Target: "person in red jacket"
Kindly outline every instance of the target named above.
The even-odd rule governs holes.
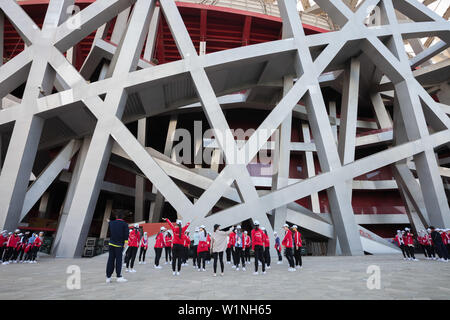
[[[264,227],[260,228],[263,230],[264,234],[264,259],[266,264],[266,268],[268,269],[272,268],[270,266],[271,262],[270,251],[270,241],[267,231]]]
[[[171,262],[172,260],[172,236],[169,230],[167,230],[165,237],[165,264],[167,264]]]
[[[264,232],[260,229],[259,225],[259,221],[255,220],[254,223],[254,228],[251,233],[252,249],[254,251],[255,255],[255,270],[254,275],[258,275],[258,262],[261,261],[262,263],[262,274],[266,274],[265,269],[264,248]]]
[[[248,232],[246,231],[244,231],[244,235],[245,255],[245,261],[249,263],[250,263],[250,254],[251,240],[249,235],[248,237]]]
[[[182,262],[182,266],[188,266],[189,254],[189,252],[191,240],[189,236],[189,231],[188,233],[187,229],[184,235],[184,249]]]
[[[294,253],[295,266],[301,269],[302,267],[301,249],[302,245],[301,233],[297,230],[297,225],[294,225],[292,228],[293,235]]]
[[[0,263],[2,263],[4,259],[3,259],[5,251],[8,238],[7,230],[3,230],[0,235]]]
[[[236,236],[234,232],[233,232],[229,234],[228,239],[227,247],[226,252],[227,264],[229,264],[231,263],[231,259],[233,259],[233,267],[235,267],[234,247],[235,243],[235,236]]]
[[[433,242],[431,235],[431,230],[432,229],[428,228],[425,236],[426,246],[427,249],[431,260],[437,260],[436,254]]]
[[[409,228],[405,228],[405,245],[406,245],[408,250],[411,257],[409,260],[418,261],[420,261],[415,257],[414,252],[414,241],[413,234],[411,233]]]
[[[428,251],[426,245],[426,234],[424,230],[421,230],[418,232],[417,241],[422,249],[424,253],[425,259],[429,260],[431,257],[430,255],[429,257]]]
[[[133,273],[137,271],[134,268],[134,264],[139,245],[140,241],[140,239],[139,224],[135,224],[133,230],[129,233],[128,244],[127,254],[126,265],[126,272],[129,272]]]
[[[183,228],[181,219],[176,221],[176,226],[166,218],[163,218],[169,225],[173,232],[173,244],[172,248],[173,250],[172,261],[172,265],[173,275],[180,275],[182,260],[184,253],[184,245],[185,241],[184,234],[186,230],[190,225],[189,221]]]
[[[292,233],[287,224],[284,224],[283,227],[285,231],[285,235],[282,241],[282,246],[286,247],[285,248],[285,255],[289,263],[289,267],[288,271],[296,271],[294,264],[293,254],[292,250],[293,246],[293,237]]]
[[[409,255],[409,251],[406,247],[405,241],[403,235],[404,232],[397,230],[397,234],[394,239],[394,240],[400,248],[404,257],[404,260],[409,260],[410,256]]]
[[[210,264],[211,258],[211,251],[210,253],[211,247],[211,234],[212,233],[208,232],[207,239],[208,250],[206,254],[206,263],[209,264]]]
[[[44,236],[44,232],[41,231],[34,241],[32,251],[32,258],[30,263],[37,263],[36,260],[38,252],[39,251],[41,246],[42,246]]]
[[[199,238],[199,242],[197,247],[198,263],[197,262],[198,267],[198,271],[206,271],[205,268],[205,264],[207,252],[209,251],[208,239],[208,235],[206,231],[206,227],[203,225],[199,227],[199,232],[198,234]]]
[[[447,241],[447,250],[450,254],[450,229],[445,229],[444,233],[445,232],[446,233]]]
[[[164,233],[166,230],[166,228],[162,226],[159,231],[155,238],[155,246],[154,244],[155,257],[154,268],[160,269],[162,268],[159,264],[160,259],[162,254],[162,251],[165,246],[165,240]]]
[[[146,264],[145,260],[146,252],[148,249],[148,236],[147,232],[144,232],[144,234],[140,241],[139,261],[139,264]],[[142,258],[142,262],[141,260]]]
[[[18,235],[20,231],[19,229],[16,229],[15,232],[10,235],[7,241],[6,248],[6,253],[3,264],[9,264],[10,260],[12,262],[14,257],[17,245],[20,239]]]

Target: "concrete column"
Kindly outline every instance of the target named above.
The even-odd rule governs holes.
[[[50,194],[49,192],[45,192],[42,196],[40,201],[39,210],[39,218],[46,218],[47,213],[48,209],[49,200]]]
[[[106,203],[105,211],[104,213],[101,231],[100,234],[100,238],[104,239],[105,238],[106,238],[108,230],[108,224],[111,214],[113,206],[113,201],[112,199],[108,199]]]
[[[306,170],[308,179],[315,176],[315,165],[314,161],[313,152],[306,151],[304,154],[304,166]],[[316,213],[320,213],[320,204],[319,200],[318,193],[313,193],[310,197],[311,203],[311,207],[312,211]],[[310,129],[308,123],[301,123],[303,138],[305,143],[311,143]]]
[[[199,55],[205,55],[206,53],[206,41],[200,41],[199,51]]]
[[[281,124],[278,129],[279,134],[275,142],[275,148],[273,166],[277,171],[272,177],[272,190],[277,190],[287,186],[289,183],[289,177],[291,142],[292,118],[292,113],[291,111]],[[274,211],[275,216],[274,219],[274,230],[279,234],[282,230],[282,226],[286,223],[287,207],[285,204],[284,206],[276,208]],[[293,88],[293,76],[287,76],[283,78],[283,97]]]
[[[134,212],[135,216],[135,221],[144,221],[145,192],[145,184],[146,180],[143,176],[136,175],[135,190],[135,208]],[[145,148],[146,144],[146,118],[138,120],[138,132],[137,139]]]
[[[127,26],[127,24],[130,12],[130,8],[128,8],[119,13],[119,14],[116,19],[113,31],[111,37],[111,42],[115,44],[119,44],[126,30]]]
[[[150,23],[149,30],[146,42],[143,58],[148,61],[151,61],[152,58],[154,53],[155,43],[156,45],[157,32],[159,23],[160,7],[155,7],[153,14],[152,19]]]
[[[330,101],[329,104],[329,114],[334,120],[333,124],[331,126],[332,132],[335,139],[336,144],[338,140],[337,129],[337,117],[336,102],[334,101]]]
[[[385,129],[392,128],[392,120],[385,106],[380,93],[376,92],[370,93],[370,97],[374,111],[376,119],[380,129]]]

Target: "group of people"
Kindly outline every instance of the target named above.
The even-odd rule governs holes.
[[[213,263],[213,276],[217,276],[217,268],[220,263],[220,275],[224,276],[224,254],[226,254],[226,264],[233,264],[232,269],[246,271],[246,267],[250,262],[250,247],[254,252],[254,275],[259,275],[258,269],[261,265],[262,274],[266,274],[266,270],[270,269],[271,262],[270,249],[270,238],[266,229],[260,226],[259,222],[255,220],[254,225],[250,235],[239,225],[231,227],[228,231],[220,230],[220,224],[214,225],[212,232],[207,232],[206,227],[202,225],[196,228],[191,242],[188,229],[190,222],[183,226],[182,220],[178,220],[174,223],[166,218],[162,219],[168,223],[170,230],[162,226],[156,235],[154,249],[155,253],[154,268],[161,269],[160,260],[164,248],[166,256],[166,264],[171,263],[172,271],[174,276],[180,275],[181,267],[188,265],[189,251],[192,252],[193,267],[200,272],[206,271],[205,265],[212,259]],[[106,282],[109,283],[115,268],[118,283],[126,281],[121,274],[123,253],[125,252],[125,260],[126,272],[136,272],[134,264],[138,249],[140,246],[139,263],[145,264],[145,257],[148,246],[148,236],[146,232],[140,237],[139,225],[135,224],[130,232],[127,225],[123,220],[119,211],[115,220],[109,222],[111,234],[109,256],[106,271]],[[283,228],[285,232],[282,241],[276,232],[274,232],[274,247],[278,256],[278,264],[282,264],[282,249],[284,246],[284,254],[289,264],[288,271],[292,272],[302,267],[302,260],[301,256],[302,240],[298,227],[285,224]],[[124,252],[123,247],[127,247]]]
[[[441,229],[431,226],[426,230],[420,230],[416,239],[422,249],[427,260],[438,260],[444,262],[448,262],[450,249],[450,229]],[[404,230],[398,230],[394,240],[402,251],[403,259],[406,260],[419,261],[415,256],[414,236],[409,228],[405,228]]]
[[[8,232],[7,230],[3,230],[0,235],[0,264],[7,265],[11,263],[37,263],[36,260],[37,254],[43,242],[44,233],[42,231],[38,234],[34,233],[30,234],[30,232],[21,233],[19,229],[17,229],[13,232]]]

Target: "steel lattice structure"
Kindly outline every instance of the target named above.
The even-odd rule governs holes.
[[[249,219],[258,219],[269,231],[278,230],[286,220],[338,239],[343,255],[363,255],[363,240],[351,206],[351,182],[354,177],[391,164],[403,195],[417,212],[416,222],[450,228],[450,212],[434,150],[450,143],[450,123],[443,104],[436,102],[417,80],[412,68],[450,46],[450,24],[416,0],[365,0],[354,12],[340,0],[315,0],[339,27],[338,31],[306,36],[294,0],[278,1],[283,23],[283,40],[275,41],[202,55],[198,54],[173,0],[159,0],[159,7],[154,0],[98,0],[77,14],[68,18],[65,10],[74,0],[51,0],[42,28],[38,28],[14,0],[0,1],[0,8],[12,23],[27,45],[25,50],[0,68],[0,97],[5,97],[21,83],[26,82],[23,98],[18,104],[0,110],[0,126],[15,124],[0,176],[0,225],[9,230],[14,229],[59,171],[46,170],[30,188],[28,182],[45,120],[69,112],[89,112],[95,119],[95,127],[83,143],[71,140],[49,168],[57,168],[79,150],[79,157],[60,219],[55,250],[57,256],[80,256],[84,244],[111,153],[116,152],[133,161],[161,194],[185,220],[197,225],[203,224],[210,228],[217,222],[224,227]],[[191,81],[211,127],[217,131],[216,140],[225,157],[226,165],[216,179],[208,179],[192,171],[175,165],[157,153],[148,150],[125,126],[123,118],[128,98],[135,93],[159,86],[179,78]],[[219,87],[218,83],[223,74],[258,64],[266,64],[266,81],[282,81],[283,96],[257,130],[241,148],[235,143],[219,101],[219,96],[248,87],[243,81]],[[355,149],[359,80],[361,68],[361,52],[376,66],[369,99],[374,103],[380,121],[387,116],[380,89],[395,90],[394,104],[393,144],[389,149],[355,160]],[[104,24],[133,6],[132,12],[117,47],[111,47],[111,61],[104,71],[104,78],[90,84],[63,55],[94,30],[101,34]],[[300,100],[304,102],[322,173],[293,184],[288,183],[289,146],[292,112]],[[272,191],[262,195],[257,192],[246,166],[279,127],[280,133],[278,152],[279,168]],[[139,57],[145,45],[155,35],[154,16],[161,8],[183,59],[161,65],[153,65]],[[321,75],[337,66],[344,66],[344,89],[338,144],[333,134],[319,82]],[[327,191],[331,209],[331,223],[317,216],[290,210],[291,202],[323,190]],[[410,60],[406,54],[403,39],[437,36],[443,40]],[[187,181],[206,191],[193,203],[171,178]],[[208,216],[211,209],[224,196],[240,203]],[[380,24],[371,26],[364,25],[364,20],[374,8],[380,14]],[[407,164],[412,156],[420,184],[416,181]],[[406,23],[397,23],[396,9],[412,20]],[[134,118],[141,120],[153,112],[151,108]],[[275,217],[273,227],[265,213],[274,211]],[[58,93],[51,93],[54,86]],[[388,80],[381,83],[384,75]]]

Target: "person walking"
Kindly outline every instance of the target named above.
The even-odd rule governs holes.
[[[206,227],[203,225],[199,227],[199,230],[198,235],[199,243],[197,249],[198,261],[197,259],[198,265],[198,271],[206,271],[205,266],[206,257],[208,250],[209,250],[207,241],[208,239],[208,235],[206,231]]]
[[[145,260],[146,252],[148,248],[148,236],[147,232],[144,232],[144,234],[142,238],[141,239],[140,243],[139,260],[139,264],[146,264]],[[142,262],[141,260],[142,257]]]
[[[236,228],[235,237],[235,248],[234,246],[235,254],[235,267],[236,271],[239,271],[239,262],[241,261],[243,271],[246,271],[245,266],[245,259],[244,255],[245,245],[245,234],[243,233],[240,225],[239,224]]]
[[[226,254],[227,264],[231,264],[231,259],[233,259],[233,267],[235,267],[234,254],[235,235],[235,233],[233,232],[231,232],[228,237],[228,240]]]
[[[122,257],[123,247],[129,236],[129,230],[128,225],[123,219],[125,212],[122,210],[117,210],[113,212],[115,219],[109,222],[109,229],[110,235],[108,255],[108,259],[106,269],[106,283],[110,283],[113,272],[116,271],[117,278],[117,282],[126,282],[127,280],[123,278],[121,273],[122,269]]]
[[[406,237],[405,244],[406,245],[408,250],[411,257],[410,261],[411,260],[416,261],[420,261],[415,257],[414,252],[415,248],[414,247],[414,235],[411,233],[409,228],[405,228]]]
[[[441,234],[439,233],[440,229],[436,229],[435,227],[431,226],[430,225],[431,233],[431,237],[433,242],[440,257],[440,261],[444,262],[448,262],[448,254],[447,249],[444,245]]]
[[[283,227],[285,231],[285,235],[282,244],[285,248],[285,255],[289,263],[289,266],[288,271],[292,272],[296,271],[294,263],[292,248],[293,248],[293,238],[292,233],[287,224],[284,224]]]
[[[198,255],[199,236],[199,229],[200,228],[196,227],[194,232],[193,239],[193,268],[196,268],[198,263],[199,258]]]
[[[162,226],[159,231],[155,238],[155,242],[154,249],[155,253],[154,268],[159,269],[163,268],[159,265],[159,264],[162,253],[162,251],[165,246],[164,240],[165,242],[164,233],[166,229],[166,228]]]
[[[255,220],[254,223],[254,228],[251,233],[252,249],[255,253],[255,270],[254,275],[258,275],[258,261],[260,261],[261,259],[262,265],[262,274],[266,273],[265,269],[264,248],[264,232],[260,229],[259,225],[259,221]]]
[[[302,269],[302,263],[301,250],[302,244],[301,233],[296,229],[298,229],[297,225],[292,226],[294,250],[295,267],[298,268]]]
[[[274,246],[276,250],[278,257],[277,265],[278,264],[282,264],[281,244],[281,241],[277,233],[278,232],[274,232],[275,244]]]
[[[140,237],[139,226],[138,224],[134,224],[134,226],[133,230],[129,233],[128,246],[127,254],[128,256],[126,263],[126,272],[128,272],[135,273],[136,271],[134,268],[134,264],[137,253],[138,247],[139,247]]]
[[[409,260],[410,256],[409,255],[409,251],[408,251],[404,242],[403,237],[402,231],[398,230],[397,229],[397,233],[394,239],[394,240],[400,248],[402,252],[404,258],[402,259],[407,260]]]
[[[184,245],[185,241],[184,234],[186,230],[190,224],[189,221],[183,228],[182,224],[182,220],[177,219],[176,223],[176,227],[167,217],[162,219],[167,222],[172,230],[173,234],[173,246],[172,265],[173,275],[180,275],[182,260],[184,252]]]
[[[213,260],[213,276],[217,276],[217,263],[219,259],[221,270],[221,276],[225,275],[224,274],[224,267],[223,256],[224,252],[227,248],[227,239],[234,230],[233,226],[229,231],[223,231],[219,230],[220,225],[215,223],[214,230],[211,236],[211,249]]]
[[[168,229],[165,236],[165,264],[171,263],[172,259],[172,236],[170,231]]]
[[[270,247],[270,240],[267,231],[263,226],[261,229],[264,233],[264,258],[267,270],[271,268],[270,263],[271,265]]]
[[[249,263],[250,263],[250,254],[251,240],[249,235],[248,237],[248,232],[246,231],[244,231],[244,237],[245,257],[245,261]]]

